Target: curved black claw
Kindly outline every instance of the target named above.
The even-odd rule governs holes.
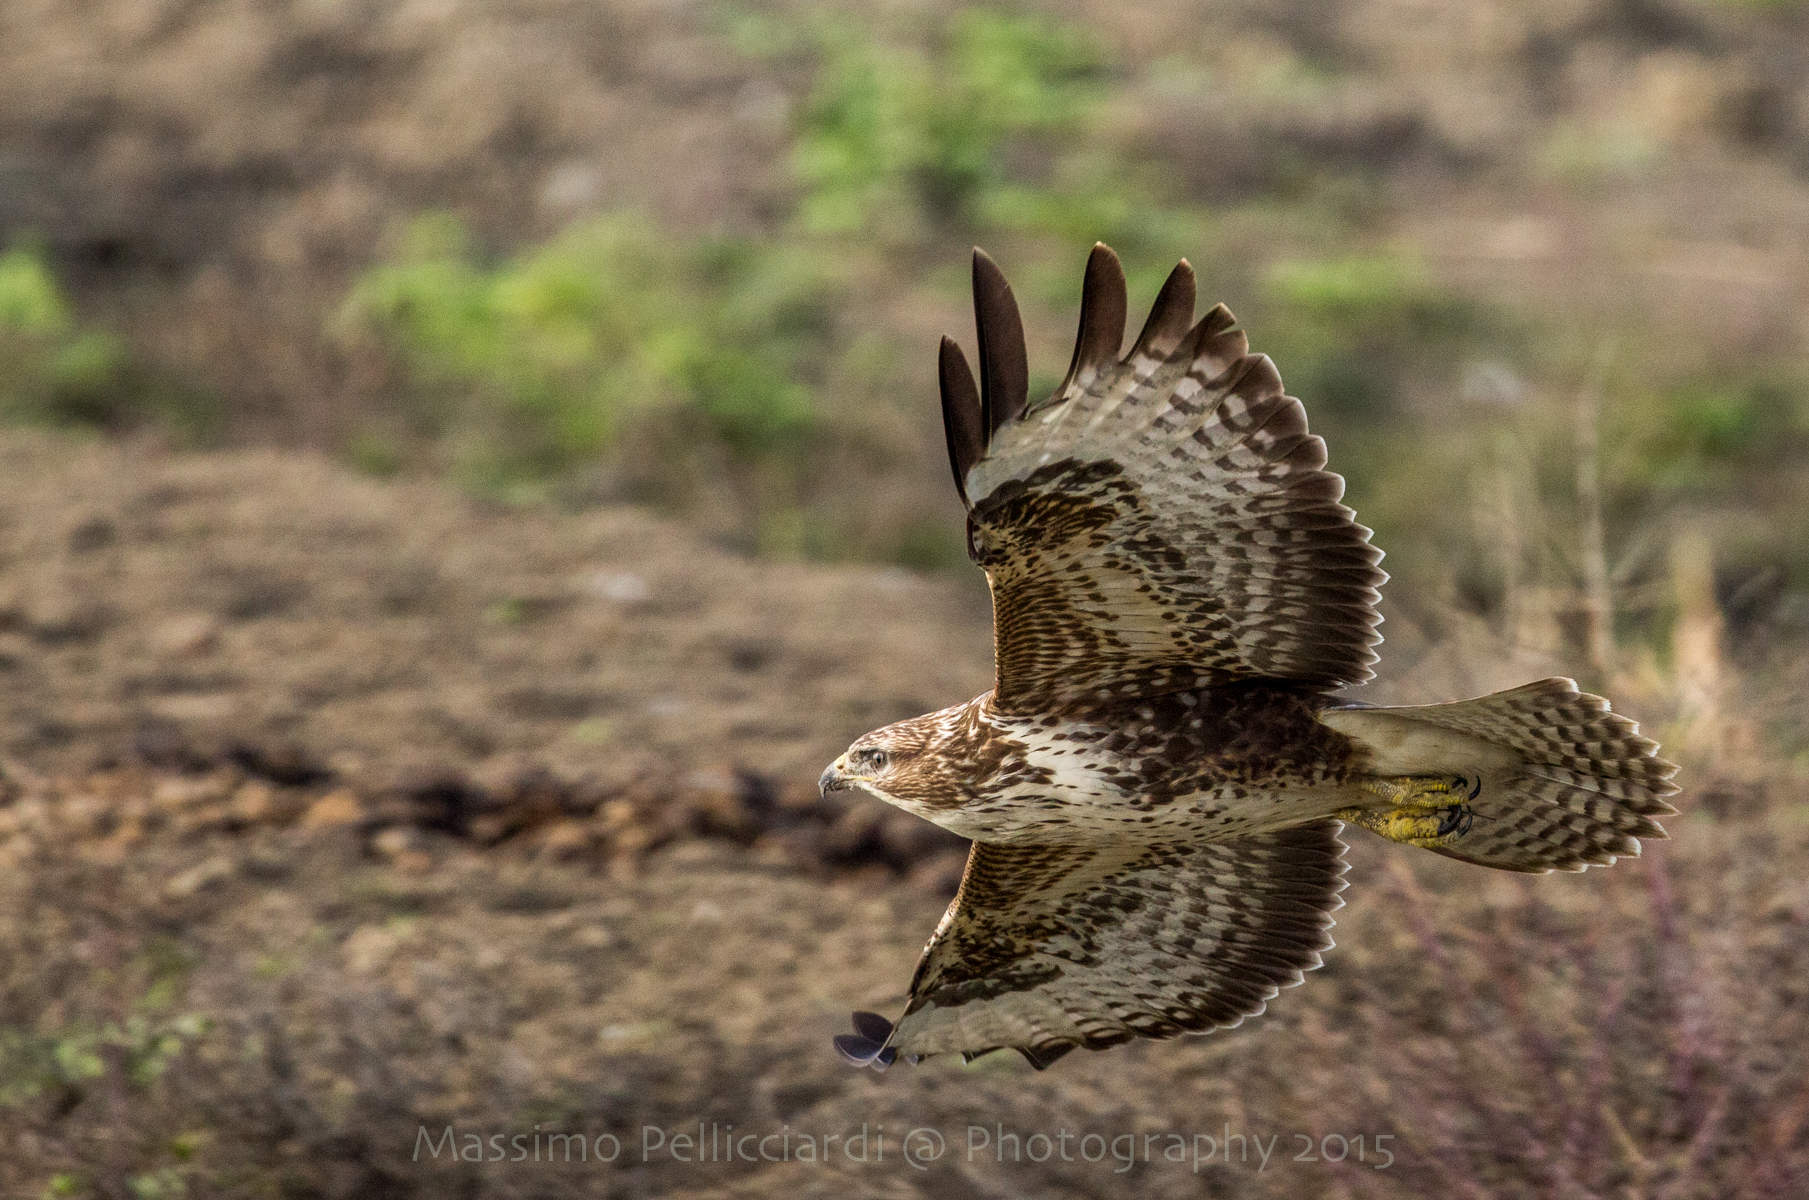
[[[870,1012],[854,1012],[852,1018],[856,1033],[852,1035],[838,1035],[833,1040],[836,1050],[846,1062],[857,1067],[869,1067],[882,1072],[896,1060],[897,1050],[885,1044],[893,1029],[893,1024],[885,1018]]]
[[[1467,802],[1444,808],[1440,810],[1441,821],[1437,829],[1437,836],[1444,836],[1455,832],[1459,837],[1468,833],[1474,820],[1474,812]]]

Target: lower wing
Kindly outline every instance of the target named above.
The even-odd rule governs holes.
[[[882,1067],[900,1053],[909,1058],[956,1051],[970,1058],[997,1048],[1017,1048],[1039,1070],[1074,1047],[1101,1048],[1139,1037],[1160,1038],[1236,1025],[1320,963],[1345,881],[1338,822],[1322,822],[1223,843],[1041,846],[974,844],[960,891],[916,966],[906,1011],[895,1027],[874,1014],[856,1014],[857,1035],[836,1039],[849,1061]]]

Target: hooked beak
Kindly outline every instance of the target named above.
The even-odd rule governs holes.
[[[837,758],[822,774],[819,779],[819,786],[821,794],[826,796],[833,791],[845,790],[849,786],[841,774],[841,770],[845,761],[845,756]]]

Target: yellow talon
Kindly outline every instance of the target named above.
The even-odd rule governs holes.
[[[1348,808],[1334,813],[1337,818],[1370,830],[1391,841],[1431,849],[1452,843],[1469,831],[1473,815],[1468,803],[1480,793],[1480,781],[1458,776],[1375,779],[1363,782],[1363,788],[1388,800],[1394,807],[1384,809]]]
[[[1378,812],[1359,809],[1347,809],[1335,814],[1341,819],[1368,829],[1391,841],[1428,848],[1444,845],[1456,839],[1459,834],[1454,830],[1441,835],[1439,830],[1447,825],[1447,819],[1441,811],[1435,810],[1429,814],[1419,811],[1400,809]]]
[[[1454,802],[1452,798],[1459,797],[1464,800],[1474,800],[1480,791],[1480,781],[1457,775],[1446,776],[1383,778],[1366,780],[1361,785],[1364,789],[1382,797],[1398,808],[1433,808],[1444,807]]]

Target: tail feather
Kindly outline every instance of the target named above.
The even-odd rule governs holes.
[[[1320,719],[1367,747],[1381,775],[1464,774],[1481,780],[1468,830],[1436,852],[1464,861],[1516,871],[1580,870],[1640,854],[1640,840],[1666,837],[1656,818],[1677,812],[1664,798],[1677,792],[1675,765],[1657,757],[1658,743],[1639,735],[1636,723],[1612,711],[1606,699],[1580,692],[1573,680],[1553,678],[1472,700],[1429,706],[1330,710]]]

